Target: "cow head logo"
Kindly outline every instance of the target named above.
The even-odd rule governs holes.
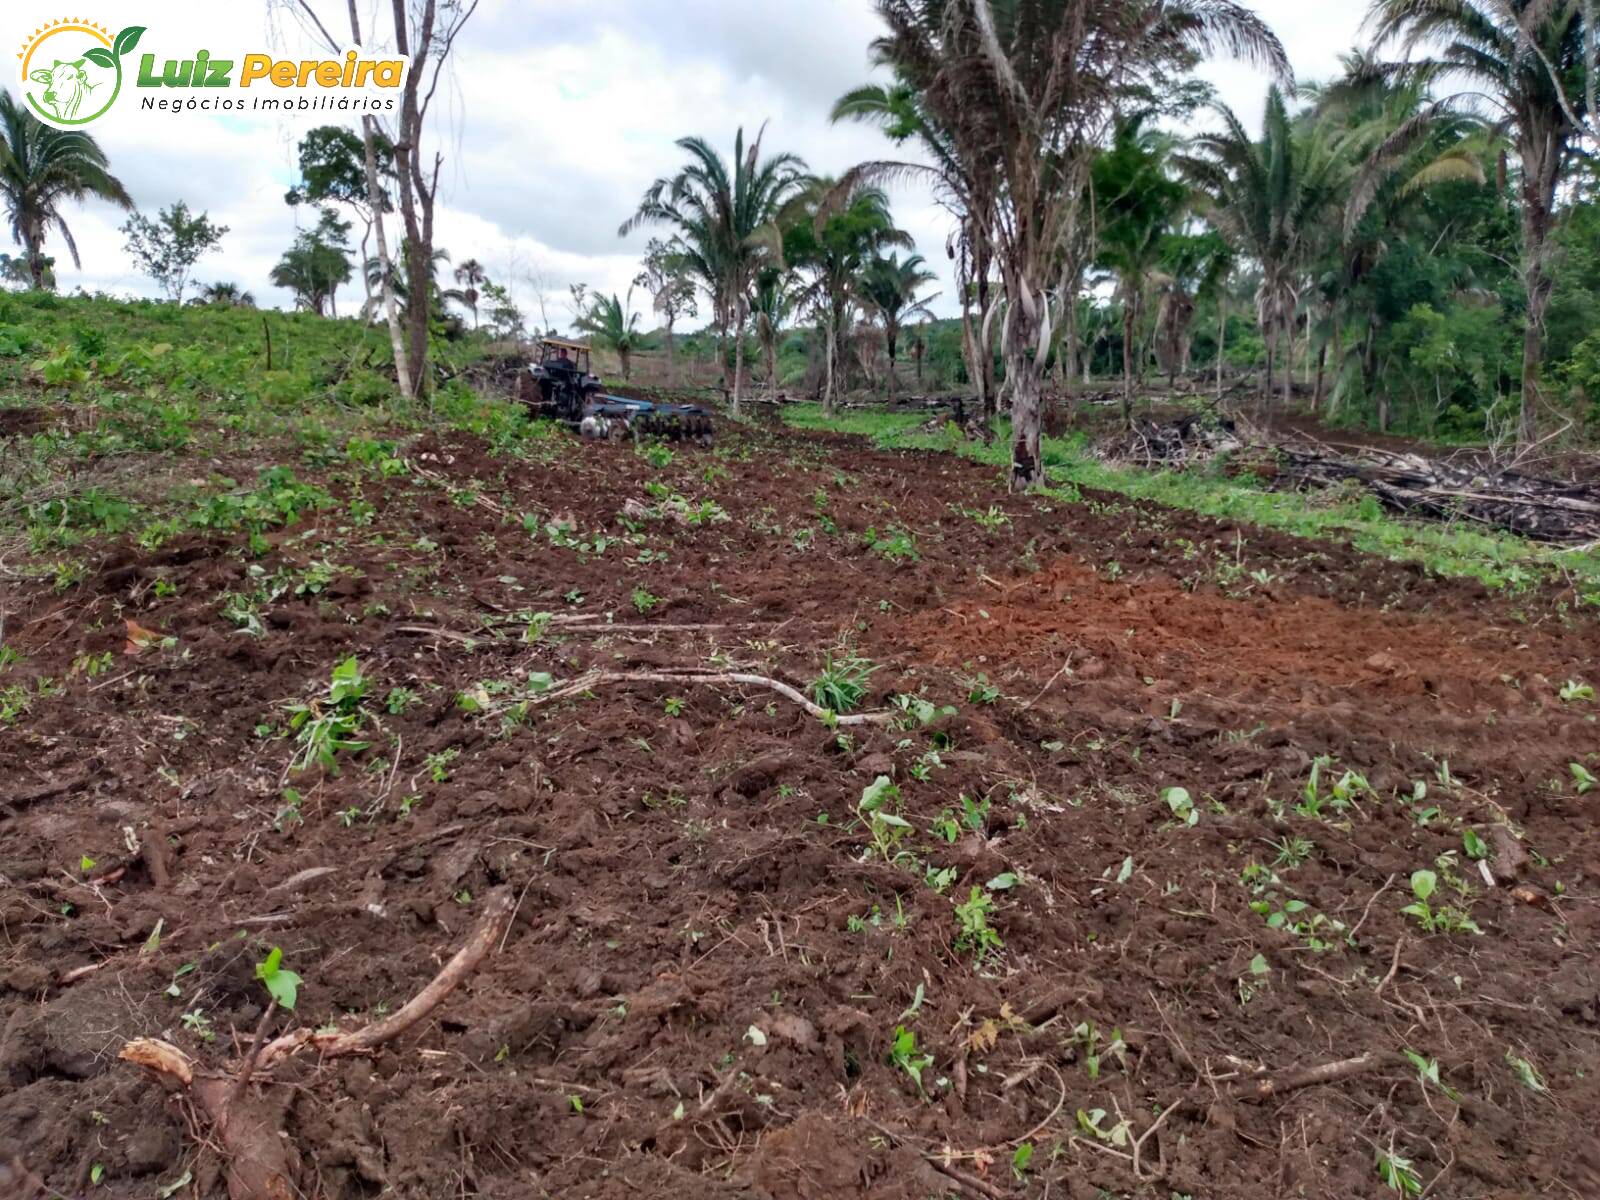
[[[69,129],[88,124],[109,110],[120,92],[124,73],[124,57],[133,50],[145,28],[136,26],[125,28],[113,38],[104,27],[74,18],[49,22],[35,31],[19,52],[21,92],[34,115],[56,127]]]

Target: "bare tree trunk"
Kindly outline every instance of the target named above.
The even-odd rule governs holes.
[[[363,114],[362,123],[364,162],[369,204],[373,214],[372,229],[376,236],[381,273],[380,287],[382,292],[398,386],[402,395],[414,399],[415,393],[412,375],[408,368],[397,305],[393,290],[393,268],[383,222],[384,199],[377,172],[375,142],[375,119]],[[360,24],[355,0],[349,0],[348,8],[353,44],[362,45]]]
[[[764,347],[766,359],[766,367],[769,398],[776,399],[778,378],[777,371],[777,338],[774,330],[774,335],[767,340]]]
[[[898,330],[886,325],[885,337],[888,362],[887,395],[889,401],[893,402],[896,392],[896,367]]]
[[[678,382],[675,359],[675,345],[673,329],[673,319],[669,315],[665,329],[665,339],[668,381],[669,386],[676,387]]]

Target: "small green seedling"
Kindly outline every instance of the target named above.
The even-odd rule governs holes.
[[[1189,827],[1195,826],[1199,820],[1199,812],[1186,788],[1178,787],[1169,787],[1163,791],[1162,798],[1177,820]]]
[[[912,828],[911,823],[891,810],[899,805],[900,797],[899,789],[888,776],[878,776],[873,783],[864,788],[858,806],[858,811],[872,839],[871,850],[890,863],[896,862],[901,853],[899,844]]]
[[[1011,1161],[1011,1167],[1014,1178],[1020,1182],[1025,1178],[1034,1153],[1034,1148],[1032,1142],[1023,1142],[1014,1150]]]
[[[1411,881],[1415,902],[1402,908],[1401,913],[1414,917],[1425,932],[1450,934],[1469,932],[1481,936],[1483,931],[1464,911],[1446,905],[1435,909],[1428,903],[1437,891],[1438,875],[1432,870],[1420,870],[1413,873]]]
[[[282,949],[274,946],[264,960],[255,966],[256,978],[262,982],[271,997],[280,1007],[293,1011],[296,1005],[298,988],[302,980],[298,974],[282,966]]]
[[[825,657],[822,671],[810,686],[811,694],[817,705],[834,713],[843,714],[858,708],[866,695],[869,678],[877,668],[874,664],[850,651],[844,651],[837,655],[830,653]]]
[[[1391,1151],[1387,1152],[1379,1150],[1376,1157],[1377,1170],[1381,1180],[1392,1190],[1403,1195],[1419,1195],[1422,1191],[1422,1183],[1410,1160],[1399,1156]]]
[[[922,1072],[934,1063],[933,1055],[918,1052],[916,1033],[902,1025],[897,1025],[888,1062],[905,1072],[914,1082],[919,1094],[926,1095],[922,1079]]]
[[[1484,861],[1490,858],[1492,850],[1474,828],[1468,827],[1462,831],[1463,850],[1469,859],[1475,861]]]
[[[1596,788],[1600,783],[1590,771],[1580,763],[1572,762],[1569,766],[1570,773],[1573,779],[1576,792],[1580,795],[1584,794]]]
[[[1459,1101],[1461,1095],[1456,1090],[1443,1082],[1440,1075],[1440,1065],[1437,1059],[1430,1059],[1407,1048],[1404,1052],[1406,1057],[1417,1070],[1419,1080],[1424,1086],[1431,1084],[1453,1101]]]
[[[1593,702],[1596,696],[1595,689],[1589,684],[1569,680],[1559,691],[1560,699],[1567,703],[1580,702]]]
[[[1526,1088],[1537,1093],[1544,1093],[1549,1090],[1534,1065],[1528,1059],[1517,1056],[1512,1049],[1508,1049],[1504,1059],[1516,1075],[1520,1083]]]
[[[986,958],[1003,947],[1005,943],[989,923],[989,917],[995,908],[995,900],[980,888],[973,886],[966,902],[956,904],[955,911],[961,929],[954,944],[958,951],[973,955],[974,966],[981,966]]]

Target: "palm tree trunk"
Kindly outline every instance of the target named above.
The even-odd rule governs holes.
[[[896,385],[896,366],[898,330],[886,325],[886,345],[888,360],[888,369],[887,392],[888,398],[891,402],[895,399]]]
[[[742,311],[737,311],[735,319],[734,337],[735,341],[735,358],[731,405],[731,414],[737,419],[740,415],[741,389],[744,361],[744,315]]]
[[[1028,316],[1021,289],[1031,286],[1021,279],[1018,287],[1006,287],[1013,306],[1002,349],[1011,401],[1012,447],[1009,486],[1014,493],[1045,483],[1041,449],[1041,419],[1043,356],[1035,357],[1034,352],[1038,331],[1035,320]],[[1029,288],[1040,304],[1044,304],[1044,288]]]
[[[777,342],[776,331],[773,335],[766,340],[764,347],[769,398],[776,400],[777,376]]]
[[[672,317],[668,317],[665,330],[665,339],[668,382],[670,386],[677,387],[677,376],[675,360],[675,350]]]
[[[1545,268],[1545,246],[1549,230],[1549,210],[1538,195],[1525,196],[1523,219],[1524,282],[1527,300],[1527,311],[1524,341],[1521,406],[1517,437],[1519,449],[1529,447],[1537,440],[1538,411],[1546,313],[1554,284]],[[1539,185],[1535,183],[1524,187],[1526,192]]]
[[[1133,376],[1133,341],[1136,318],[1133,302],[1130,297],[1124,305],[1123,358],[1124,386],[1123,391],[1122,414],[1124,427],[1133,428],[1132,402]]]
[[[1217,398],[1220,403],[1223,396],[1223,375],[1225,355],[1227,324],[1226,293],[1219,290],[1218,303],[1218,322],[1216,380]]]

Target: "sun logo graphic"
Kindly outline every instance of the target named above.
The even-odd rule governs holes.
[[[80,18],[65,18],[42,25],[26,40],[18,56],[21,91],[34,114],[51,125],[68,129],[89,123],[109,110],[120,92],[124,73],[123,60],[135,47],[146,28],[138,26],[125,27],[113,38],[106,28]]]

